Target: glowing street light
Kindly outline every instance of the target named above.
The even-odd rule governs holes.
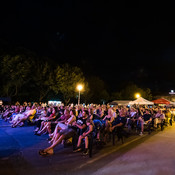
[[[80,103],[80,91],[82,91],[83,87],[83,85],[79,84],[78,86],[77,84],[77,90],[79,91],[78,102],[78,106]]]
[[[141,95],[138,93],[136,93],[135,96],[137,98],[139,98]]]

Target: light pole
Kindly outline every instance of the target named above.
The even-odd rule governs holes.
[[[78,87],[77,88],[79,92],[78,101],[78,106],[80,103],[80,92],[83,88],[84,87],[80,84],[76,86]]]

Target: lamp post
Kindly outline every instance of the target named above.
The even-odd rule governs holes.
[[[80,92],[83,88],[83,87],[80,83],[78,86],[77,84],[77,90],[79,91],[78,102],[78,106],[80,103]]]

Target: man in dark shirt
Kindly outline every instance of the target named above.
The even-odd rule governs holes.
[[[119,114],[116,119],[112,122],[112,126],[110,130],[112,132],[116,127],[120,127],[124,126],[126,122],[126,118],[127,110],[124,108],[123,107],[120,111],[120,114],[119,112],[120,116]]]
[[[140,119],[141,126],[141,130],[140,134],[142,137],[144,129],[144,124],[148,124],[152,121],[152,117],[148,109],[146,109],[145,113],[142,117],[142,119]]]

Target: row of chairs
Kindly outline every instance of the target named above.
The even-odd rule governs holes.
[[[123,145],[124,141],[124,137],[128,137],[129,135],[130,129],[127,129],[131,127],[133,128],[131,129],[135,129],[137,132],[141,130],[141,128],[139,124],[137,122],[136,126],[130,126],[130,127],[127,125],[126,127],[127,118],[125,121],[125,124],[121,126],[116,128],[110,133],[108,133],[109,135],[110,141],[112,137],[112,142],[114,146],[116,143],[116,136],[119,142],[120,141],[121,141]],[[96,121],[94,122],[95,126],[93,132],[89,138],[89,156],[91,159],[92,155],[92,151],[94,146],[97,145],[95,146],[103,145],[103,142],[97,140],[97,136],[98,132],[101,132],[102,136],[104,133],[104,126],[102,126],[101,122]],[[144,126],[145,129],[148,133],[149,135],[154,129],[154,124],[155,123],[151,122]],[[78,138],[78,134],[72,138],[72,143],[73,149],[75,149],[77,144]],[[35,117],[34,116],[33,120],[26,120],[25,125],[35,125],[35,120],[34,122]],[[160,125],[162,131],[166,125],[167,127],[168,121],[164,119]],[[169,121],[169,124],[172,125],[172,117]],[[67,143],[65,140],[65,147]]]
[[[110,139],[112,136],[112,139],[113,147],[116,143],[116,139],[117,137],[118,141],[121,141],[123,145],[124,141],[124,137],[125,138],[129,137],[130,133],[128,129],[128,128],[129,127],[124,124],[123,126],[115,128],[112,133],[108,133],[110,134]],[[98,143],[97,144],[96,139],[97,133],[98,133],[100,128],[96,127],[98,128],[95,128],[93,132],[94,132],[93,137],[89,138],[89,157],[92,157],[92,150],[95,142],[96,146]],[[159,124],[158,125],[158,129],[160,126],[161,131],[163,131],[165,127],[169,125],[172,126],[173,120],[172,116],[169,120],[165,119],[166,120],[161,120],[163,121]],[[151,122],[147,124],[144,125],[144,130],[148,132],[148,134],[152,134],[150,133],[156,130],[154,127],[154,119],[153,122]],[[134,130],[136,130],[136,132],[140,132],[141,128],[141,127],[139,124],[135,126]],[[126,119],[125,123],[127,121]]]

